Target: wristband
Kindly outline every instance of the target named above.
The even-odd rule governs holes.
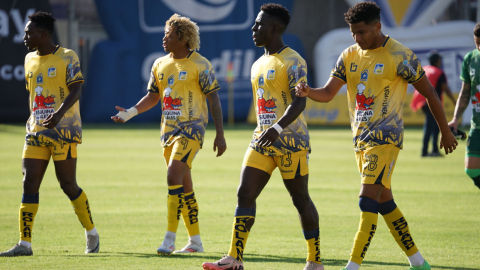
[[[124,120],[124,122],[126,122],[130,119],[138,114],[138,110],[134,107],[132,107],[124,111],[119,111],[116,116],[117,116]]]
[[[283,128],[277,123],[275,123],[272,127],[279,133],[277,134],[281,134],[281,133],[283,130]]]

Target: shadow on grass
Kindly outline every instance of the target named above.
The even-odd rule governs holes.
[[[156,253],[145,253],[123,252],[101,252],[97,254],[93,254],[92,258],[128,257],[147,258],[151,258],[155,257],[167,259],[194,259],[196,260],[201,259],[212,262],[219,260],[226,253],[214,252],[209,252],[208,255],[204,253],[184,254],[173,254],[169,256],[154,254]],[[305,264],[305,258],[282,256],[255,254],[246,254],[244,260],[246,264],[253,262],[280,263],[295,263],[301,265]],[[409,267],[408,263],[401,263],[383,262],[369,261],[362,264],[364,266],[384,266],[389,268],[394,266],[401,267],[405,269]],[[348,260],[338,260],[322,259],[323,264],[327,267],[343,267],[347,264]],[[466,270],[478,270],[478,268],[456,267],[431,265],[432,269]],[[87,257],[84,255],[72,255],[66,254],[63,256],[74,257]],[[49,256],[51,255],[42,254],[42,256]],[[59,256],[58,254],[50,256]]]

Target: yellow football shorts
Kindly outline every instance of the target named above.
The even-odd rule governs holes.
[[[198,141],[185,138],[182,138],[177,140],[169,146],[163,149],[163,153],[167,168],[171,159],[180,161],[186,163],[191,170],[193,160],[200,149],[200,145]]]
[[[283,179],[294,179],[301,176],[307,175],[309,171],[308,168],[308,163],[309,155],[308,151],[300,151],[280,156],[267,156],[259,153],[252,148],[248,147],[242,165],[252,167],[266,172],[271,175],[274,169],[278,166]]]
[[[36,146],[25,144],[24,147],[22,158],[39,159],[45,160],[49,161],[51,156],[54,161],[60,161],[77,158],[77,143],[61,143],[54,141],[50,141],[49,146]]]
[[[400,149],[396,146],[391,144],[383,145],[371,147],[368,147],[363,151],[356,152],[356,159],[361,178],[361,184],[382,184],[386,188],[391,189],[391,179]]]

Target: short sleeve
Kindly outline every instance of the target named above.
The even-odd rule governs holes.
[[[471,53],[467,53],[469,54],[465,55],[462,65],[461,73],[460,75],[460,79],[466,83],[471,83],[470,73],[469,69],[470,65],[470,61],[471,57],[470,58]]]
[[[149,81],[147,85],[147,91],[153,93],[159,93],[159,83],[156,76],[156,72],[157,62],[155,62],[152,67]]]
[[[199,69],[198,74],[199,72],[198,78],[199,76],[199,84],[202,92],[206,95],[211,93],[220,89],[220,88],[219,84],[216,78],[214,70],[208,60],[205,60],[207,61],[201,63],[201,64],[197,65]]]
[[[68,86],[74,83],[81,82],[85,81],[81,71],[79,59],[77,55],[74,51],[70,51],[68,54],[67,61],[66,82],[67,87]]]
[[[346,83],[347,83],[346,72],[344,60],[343,56],[344,54],[342,53],[339,57],[336,63],[334,68],[332,69],[331,74],[330,76],[333,77],[337,78],[341,80]]]
[[[294,89],[298,83],[307,83],[307,66],[305,60],[300,57],[297,57],[290,60],[287,69],[287,74],[289,85],[289,89],[290,91]]]
[[[409,49],[405,49],[402,53],[397,53],[395,58],[397,69],[397,75],[405,79],[410,84],[414,83],[420,80],[425,74],[424,70],[415,54]]]

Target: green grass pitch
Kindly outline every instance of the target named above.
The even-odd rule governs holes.
[[[101,236],[100,254],[84,255],[85,242],[83,229],[56,180],[52,162],[47,170],[40,192],[40,205],[33,229],[33,257],[0,258],[0,269],[200,269],[203,262],[217,260],[228,251],[242,159],[251,137],[254,126],[242,126],[226,130],[227,152],[218,159],[213,151],[214,130],[208,128],[204,145],[194,161],[192,172],[195,192],[199,202],[201,235],[206,253],[201,254],[164,256],[155,254],[166,230],[166,170],[159,141],[159,125],[141,125],[129,123],[122,125],[85,125],[82,144],[78,147],[77,180],[88,196],[94,221]],[[461,142],[456,152],[443,158],[420,158],[422,130],[418,129],[406,129],[404,147],[400,154],[393,176],[393,189],[396,202],[408,220],[412,235],[421,252],[434,269],[480,269],[480,191],[464,172],[465,142]],[[358,195],[360,183],[351,141],[350,128],[311,128],[310,193],[320,215],[321,244],[322,258],[326,269],[339,269],[346,264],[359,221]],[[258,199],[256,222],[250,234],[244,255],[245,269],[303,269],[306,256],[306,246],[295,209],[281,180],[277,170]],[[22,194],[21,156],[25,133],[23,125],[0,125],[0,251],[8,250],[18,241],[18,211]],[[408,269],[408,261],[390,234],[383,218],[379,217],[378,229],[361,269]],[[177,249],[183,248],[189,238],[181,222],[177,235]]]

